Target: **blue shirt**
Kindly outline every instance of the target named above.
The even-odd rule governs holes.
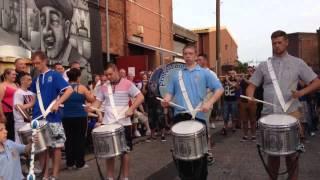
[[[69,86],[62,76],[62,75],[52,70],[50,70],[46,72],[41,74],[36,78],[34,78],[31,87],[31,91],[36,94],[36,86],[37,78],[39,78],[39,83],[41,96],[43,101],[43,104],[45,109],[45,111],[52,101],[56,99],[61,92]],[[46,119],[49,122],[61,122],[61,112],[59,111],[55,113],[49,113]],[[36,101],[35,104],[33,108],[33,118],[35,118],[41,115],[42,114],[39,105],[38,99],[36,97]]]
[[[25,149],[25,145],[19,144],[14,142],[10,140],[8,140],[4,142],[4,151],[0,153],[0,179],[7,180],[22,180],[23,178],[20,161],[20,154],[24,153]]]
[[[84,94],[82,94],[78,93],[79,84],[70,84],[74,90],[70,97],[64,102],[63,115],[64,118],[81,117],[87,117],[87,113],[82,105],[85,104],[86,99]]]
[[[214,91],[218,89],[223,89],[221,82],[209,71],[200,67],[198,64],[194,69],[190,70],[186,68],[182,69],[182,73],[183,79],[189,98],[194,109],[202,102],[204,101],[207,94],[208,90]],[[182,112],[187,110],[187,106],[180,87],[178,71],[172,77],[172,78],[168,83],[167,89],[168,93],[172,95],[175,103],[184,107],[186,107],[186,109],[175,108],[174,114],[176,115]],[[206,118],[204,112],[198,112],[195,116],[199,119],[205,120]]]

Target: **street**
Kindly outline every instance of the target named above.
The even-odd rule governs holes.
[[[213,136],[215,144],[213,151],[216,162],[214,164],[208,167],[209,174],[207,179],[230,180],[261,180],[268,179],[267,174],[263,167],[262,163],[259,158],[255,142],[250,141],[246,142],[239,142],[242,135],[241,130],[237,130],[233,135],[230,131],[226,137],[221,135],[219,132],[222,126],[222,122],[220,121],[216,123],[217,128],[213,130]],[[172,143],[171,136],[167,136],[167,142],[161,142],[159,136],[158,140],[148,143],[143,141],[145,138],[136,139],[134,149],[130,154],[131,161],[130,170],[130,179],[135,180],[140,180],[144,179],[151,180],[174,180],[179,179],[177,173],[176,169],[172,161],[170,150]],[[305,146],[307,151],[300,156],[299,179],[304,180],[315,180],[319,179],[320,173],[320,145],[319,136],[312,137],[308,137]],[[65,180],[78,179],[84,180],[89,179],[96,180],[100,180],[95,160],[92,154],[86,156],[87,163],[89,167],[88,169],[78,170],[66,170],[64,165],[59,179]],[[105,173],[105,167],[104,163],[101,159],[99,162],[104,175]],[[285,170],[284,159],[281,159],[281,172]],[[278,177],[279,180],[284,180],[288,177],[285,175]],[[120,165],[117,163],[117,174]]]

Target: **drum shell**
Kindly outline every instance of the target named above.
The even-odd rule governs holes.
[[[92,132],[92,136],[93,140],[94,150],[96,157],[103,158],[108,158],[115,157],[121,154],[126,151],[127,151],[127,146],[125,136],[124,128],[122,126],[119,130],[118,128],[115,132]]]
[[[38,141],[39,142],[35,143],[35,151],[34,151],[36,154],[44,151],[48,149],[47,148],[51,143],[51,139],[49,135],[48,128],[47,124],[45,123],[42,125],[41,125],[38,131]],[[32,131],[31,127],[29,128],[31,129],[23,130],[19,129],[18,132],[19,137],[21,142],[26,145],[30,143],[28,142],[31,142],[32,136]],[[28,123],[26,126],[30,126]]]
[[[201,158],[202,157],[208,152],[208,148],[207,141],[205,126],[199,131],[194,133],[186,134],[180,134],[172,131],[173,139],[173,154],[175,158],[182,160],[190,161]]]
[[[299,133],[298,121],[295,123],[286,125],[278,126],[280,125],[274,126],[264,123],[259,120],[259,127],[260,129],[257,133],[257,144],[260,145],[261,149],[266,153],[273,156],[284,156],[292,154],[297,152],[297,148],[300,142]]]

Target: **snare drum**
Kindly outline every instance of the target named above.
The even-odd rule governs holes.
[[[299,135],[299,123],[297,119],[292,116],[283,114],[272,114],[274,115],[263,116],[259,121],[260,132],[257,133],[257,143],[266,154],[277,156],[283,156],[292,154],[296,152],[300,142]]]
[[[187,121],[183,121],[178,123],[174,125],[171,129],[173,136],[173,154],[175,158],[182,160],[193,160],[198,159],[205,155],[206,154],[208,150],[207,143],[206,131],[205,126],[201,123],[197,121],[193,120],[189,120]]]
[[[51,144],[51,140],[48,129],[47,122],[43,121],[39,121],[40,124],[39,129],[38,137],[38,141],[39,142],[35,143],[35,153],[39,153],[45,151],[50,144]],[[32,137],[32,129],[30,125],[30,123],[29,123],[25,125],[18,130],[18,134],[21,142],[26,145],[31,141]]]
[[[118,124],[113,124],[103,125],[93,129],[92,134],[94,149],[95,154],[97,157],[104,158],[109,158],[117,156],[121,154],[126,151],[127,151],[127,147],[124,128],[122,125]]]

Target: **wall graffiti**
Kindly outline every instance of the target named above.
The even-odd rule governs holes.
[[[96,12],[91,10],[89,5],[88,0],[0,0],[0,36],[2,37],[0,40],[0,45],[8,45],[21,46],[32,51],[41,50],[45,52],[49,58],[49,64],[53,64],[58,62],[63,64],[64,66],[68,66],[70,62],[77,60],[85,70],[81,72],[91,74],[91,64],[93,58],[92,43],[101,44],[101,42],[93,42],[102,38],[92,38],[93,33],[95,37],[100,31],[92,33],[91,31],[92,27],[91,19],[97,15],[91,16],[92,12],[98,13],[98,7]],[[94,24],[100,25],[100,22]],[[99,54],[101,54],[101,47],[100,50]]]

